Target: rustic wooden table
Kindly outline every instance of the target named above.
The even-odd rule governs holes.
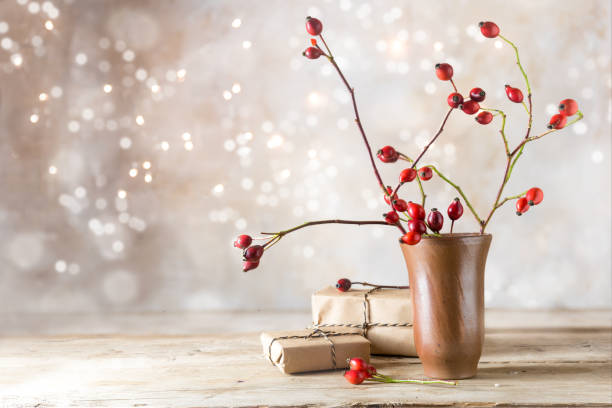
[[[457,386],[429,386],[406,384],[371,384],[352,386],[346,382],[339,371],[286,376],[263,359],[257,331],[304,327],[309,321],[308,313],[267,313],[151,314],[96,316],[2,316],[0,347],[0,407],[101,407],[198,407],[221,406],[320,406],[401,405],[445,407],[450,406],[612,406],[611,311],[508,312],[491,310],[487,312],[487,330],[485,347],[477,378],[460,381]],[[384,373],[405,378],[422,377],[422,367],[417,358],[374,357],[373,361]]]

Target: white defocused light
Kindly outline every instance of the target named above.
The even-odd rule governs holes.
[[[232,25],[233,28],[239,28],[241,25],[241,19],[237,18],[233,20],[231,25]]]
[[[48,170],[49,174],[53,175],[57,174],[58,169],[56,168],[58,167],[51,165],[53,166],[49,166]]]
[[[105,84],[103,87],[103,91],[106,93],[108,93],[112,92],[113,86],[109,84]]]
[[[233,151],[236,147],[236,142],[233,140],[229,139],[224,142],[224,146],[225,150],[229,151]]]
[[[40,4],[37,2],[33,1],[28,4],[28,11],[32,14],[37,14],[40,10]]]
[[[145,121],[143,116],[141,115],[137,115],[135,119],[137,125],[141,126],[144,125]]]
[[[283,144],[284,140],[282,136],[278,134],[274,134],[268,139],[267,146],[268,148],[272,149],[280,147]]]
[[[241,90],[241,85],[238,83],[234,83],[231,89],[234,94],[236,94],[240,92]]]
[[[591,158],[594,163],[601,163],[603,160],[604,159],[604,155],[601,151],[597,150],[592,152]]]
[[[253,180],[249,178],[243,178],[241,181],[241,186],[244,190],[248,190],[247,191],[252,189],[254,184]]]
[[[251,48],[252,44],[251,41],[250,41],[247,40],[243,41],[242,45],[244,49],[248,49]]]
[[[121,199],[125,199],[127,196],[127,192],[124,190],[118,190],[117,195],[117,197]]]
[[[213,195],[217,196],[217,197],[222,195],[224,191],[224,185],[222,184],[218,184],[214,186],[212,190]]]
[[[39,120],[39,115],[37,114],[31,114],[30,117],[30,122],[34,124],[38,122]]]
[[[578,122],[573,126],[573,130],[575,134],[580,135],[587,133],[588,127],[584,122]]]
[[[122,137],[119,142],[120,147],[123,149],[129,149],[132,145],[132,141],[129,137],[125,136],[127,137]]]
[[[47,20],[44,25],[46,29],[50,31],[54,29],[54,25],[52,21],[51,20]]]
[[[23,62],[23,58],[20,53],[16,53],[11,55],[11,62],[17,67],[21,66]]]
[[[72,133],[75,133],[79,131],[80,129],[80,123],[77,121],[73,120],[69,122],[67,126],[69,131]]]
[[[114,251],[118,253],[122,252],[124,249],[124,245],[122,241],[114,241],[112,245],[113,252]]]
[[[63,95],[63,91],[61,87],[57,86],[53,86],[55,87],[52,87],[50,93],[53,98],[59,98]]]
[[[66,272],[67,268],[67,263],[63,260],[59,259],[61,260],[57,260],[55,264],[55,269],[57,273],[62,273]]]
[[[78,53],[75,58],[75,62],[79,65],[84,65],[87,63],[88,59],[87,55],[84,53]]]

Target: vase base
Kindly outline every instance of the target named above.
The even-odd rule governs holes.
[[[448,366],[446,369],[425,369],[424,372],[425,376],[433,379],[450,380],[456,380],[467,379],[475,377],[477,373],[477,369],[476,368],[453,370],[448,370]]]

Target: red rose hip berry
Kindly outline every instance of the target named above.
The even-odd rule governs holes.
[[[485,100],[486,94],[484,90],[480,88],[476,87],[477,88],[473,88],[470,92],[470,99],[476,102],[481,102]]]
[[[323,26],[322,25],[321,21],[319,19],[308,16],[307,18],[306,16],[306,29],[309,34],[315,36],[319,35],[322,31]]]
[[[387,188],[386,189],[388,194],[385,194],[384,197],[385,202],[390,205],[392,201],[396,200],[397,198],[397,194],[393,194],[393,189],[391,186],[387,186]],[[391,196],[392,193],[393,195]]]
[[[344,373],[344,377],[346,378],[349,383],[356,385],[360,384],[366,379],[367,375],[365,371],[349,370]]]
[[[454,108],[458,108],[463,102],[463,97],[461,94],[457,93],[451,93],[447,98],[447,102],[450,107]]]
[[[462,216],[463,212],[463,207],[458,197],[457,196],[449,206],[447,212],[448,215],[451,220],[454,221],[458,219]]]
[[[561,114],[556,114],[552,116],[547,127],[549,129],[560,129],[564,128],[567,123],[567,117],[563,114],[559,113]]]
[[[459,107],[463,112],[469,115],[472,115],[476,113],[480,108],[480,106],[477,101],[469,100],[467,101],[466,101],[461,105]]]
[[[427,229],[426,225],[424,221],[420,219],[413,219],[409,221],[408,220],[407,227],[408,225],[408,230],[413,232],[417,232],[420,234],[425,234],[427,230]]]
[[[318,58],[322,55],[322,51],[318,48],[314,47],[309,47],[301,54],[304,56],[310,59],[316,59]]]
[[[528,211],[530,206],[526,197],[522,197],[517,200],[516,205],[516,214],[519,216]]]
[[[350,370],[361,371],[365,371],[367,368],[368,364],[361,358],[356,357],[350,359],[349,364]]]
[[[396,211],[392,211],[382,215],[384,216],[386,222],[389,224],[394,225],[399,221],[399,216]]]
[[[560,113],[565,115],[567,116],[571,116],[575,114],[578,110],[578,105],[576,101],[572,99],[565,99],[560,102],[560,103],[558,107]]]
[[[407,212],[411,218],[416,219],[424,220],[426,215],[424,208],[421,205],[410,201],[408,204]]]
[[[544,197],[543,192],[540,188],[536,187],[532,187],[534,188],[529,189],[526,194],[525,197],[526,198],[529,205],[530,206],[537,205],[542,202]]]
[[[416,177],[417,175],[417,171],[413,168],[405,168],[400,174],[399,181],[400,183],[404,183],[413,181]]]
[[[407,233],[402,236],[401,241],[406,244],[409,245],[415,245],[419,243],[421,239],[421,235],[417,232],[413,231],[408,231]]]
[[[425,166],[418,170],[418,172],[419,178],[424,181],[430,180],[432,178],[433,174],[433,172],[431,168],[427,166]]]
[[[264,252],[264,250],[263,246],[259,245],[256,245],[246,248],[243,253],[243,257],[245,261],[257,262],[262,256]]]
[[[500,31],[499,27],[495,23],[486,21],[488,22],[481,22],[478,24],[483,35],[488,38],[494,38],[498,36]]]
[[[439,63],[435,65],[435,72],[437,77],[441,80],[446,81],[451,79],[453,75],[453,69],[451,65],[447,63]]]
[[[377,155],[378,158],[385,163],[392,163],[396,162],[399,158],[399,155],[395,149],[391,146],[384,146],[384,147],[378,150]]]
[[[251,244],[252,242],[252,238],[248,235],[241,235],[236,238],[236,239],[233,244],[236,248],[244,249],[248,248]]]
[[[523,100],[523,94],[521,90],[517,88],[512,87],[509,85],[505,85],[505,90],[508,98],[513,102],[517,103],[521,103]]]
[[[444,218],[443,216],[436,208],[432,208],[427,218],[427,221],[430,229],[436,233],[440,233],[438,232],[443,228]]]
[[[338,280],[335,286],[340,292],[346,292],[346,291],[350,290],[352,284],[350,280],[346,278],[342,278]]]
[[[405,200],[401,199],[397,199],[392,202],[392,205],[395,211],[403,212],[407,210],[408,206],[408,205]]]
[[[480,124],[484,125],[488,124],[492,121],[493,117],[493,116],[490,112],[486,111],[482,111],[476,116],[475,120]]]
[[[259,264],[259,261],[244,261],[243,264],[243,272],[246,272],[253,269],[257,268]]]

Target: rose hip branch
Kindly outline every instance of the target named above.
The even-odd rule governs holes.
[[[252,245],[253,239],[247,235],[240,235],[233,245],[243,250],[243,272],[257,267],[264,253],[288,234],[303,228],[323,224],[386,225],[398,228],[401,232],[400,242],[410,245],[417,245],[424,236],[435,240],[444,226],[444,215],[433,207],[427,216],[425,209],[426,193],[422,183],[432,179],[434,174],[454,188],[460,196],[453,199],[447,209],[447,215],[451,221],[450,230],[452,235],[455,221],[461,218],[463,211],[462,199],[476,220],[482,235],[496,210],[502,207],[507,201],[516,200],[516,215],[523,215],[530,207],[542,203],[544,191],[534,186],[522,193],[502,198],[504,190],[510,178],[515,165],[528,143],[574,124],[584,117],[574,99],[565,99],[559,103],[559,112],[550,118],[547,131],[535,136],[530,136],[533,122],[533,111],[531,85],[520,61],[518,49],[515,44],[500,34],[500,28],[493,22],[479,22],[482,35],[488,38],[498,37],[514,49],[517,64],[525,81],[527,100],[526,105],[521,88],[508,85],[504,87],[508,101],[523,105],[528,115],[526,131],[524,136],[514,149],[510,148],[506,127],[507,115],[502,109],[481,107],[480,103],[486,99],[486,93],[482,88],[474,87],[464,95],[459,92],[453,78],[453,67],[447,63],[436,64],[434,68],[437,78],[450,83],[453,91],[446,99],[449,109],[436,133],[414,160],[390,146],[385,146],[377,151],[376,156],[383,163],[395,163],[399,160],[409,162],[411,166],[400,171],[399,182],[395,189],[384,183],[380,174],[358,111],[354,89],[349,83],[335,59],[322,34],[323,24],[316,18],[306,17],[306,29],[309,34],[320,39],[325,49],[321,48],[315,38],[311,38],[311,46],[302,53],[306,58],[314,60],[324,56],[332,65],[350,94],[357,127],[367,150],[370,163],[378,184],[383,191],[383,199],[390,208],[381,221],[325,220],[307,222],[292,228],[272,233],[261,233],[266,236],[258,239],[266,241],[261,245]],[[475,121],[481,125],[489,125],[497,116],[501,116],[501,127],[499,131],[503,139],[506,161],[502,180],[491,209],[486,218],[481,218],[460,186],[449,179],[435,165],[427,165],[417,169],[418,164],[428,150],[441,135],[450,116],[456,110],[460,110],[467,115],[475,115]],[[402,185],[416,180],[421,196],[421,205],[398,197]],[[567,120],[576,114],[572,121]]]

